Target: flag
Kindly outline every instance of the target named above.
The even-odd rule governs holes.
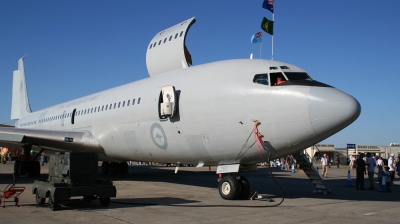
[[[274,12],[274,0],[264,0],[262,7],[272,12],[273,14]]]
[[[259,33],[254,34],[251,39],[251,43],[258,43],[262,42],[262,38],[260,37],[262,37],[262,33],[261,32],[257,32]]]
[[[263,18],[261,24],[261,26],[262,30],[263,30],[268,33],[272,35],[273,35],[273,29],[274,21],[271,21],[264,17]]]

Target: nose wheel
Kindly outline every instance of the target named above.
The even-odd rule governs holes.
[[[224,199],[227,200],[243,199],[247,199],[249,198],[251,193],[250,188],[250,184],[248,180],[243,176],[238,176],[228,175],[224,177],[219,181],[219,185],[218,187],[220,196]]]

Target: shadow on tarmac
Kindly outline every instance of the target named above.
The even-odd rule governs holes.
[[[392,193],[382,193],[377,190],[373,191],[364,191],[356,190],[355,186],[351,187],[346,186],[347,180],[347,170],[343,169],[330,172],[337,175],[331,179],[327,178],[325,182],[332,193],[328,194],[318,193],[313,193],[314,187],[303,172],[292,173],[287,171],[282,171],[278,168],[272,168],[273,175],[284,192],[284,197],[292,199],[308,198],[341,200],[348,201],[389,201],[398,202],[400,198],[398,186],[392,186]],[[200,171],[194,167],[182,169],[176,174],[174,172],[174,167],[154,166],[129,166],[129,171],[128,175],[105,175],[101,174],[99,169],[98,179],[102,180],[119,181],[130,181],[133,186],[137,182],[155,182],[160,183],[160,182],[208,188],[215,189],[215,195],[218,195],[218,187],[217,176],[214,170],[208,171]],[[82,200],[73,200],[63,205],[63,209],[100,209],[105,208],[105,209],[135,206],[148,206],[155,205],[199,203],[200,201],[169,197],[158,197],[156,198],[123,198],[111,199],[112,203],[109,207],[101,207],[98,200],[82,203]],[[252,191],[256,191],[262,195],[268,195],[276,201],[283,197],[279,188],[272,178],[268,168],[260,168],[258,172],[246,173],[242,174],[249,180]],[[48,174],[42,174],[37,177],[20,177],[17,179],[16,186],[23,186],[28,184],[32,184],[34,180],[47,180]],[[13,175],[1,173],[0,176],[0,184],[9,184],[13,182]],[[367,178],[365,180],[365,188],[370,187]],[[379,189],[378,183],[375,183],[375,189]],[[355,178],[351,180],[355,185]],[[37,206],[36,203],[31,206]],[[221,203],[225,203],[222,199]],[[30,206],[29,204],[24,206]]]

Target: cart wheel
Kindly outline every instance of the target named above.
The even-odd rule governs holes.
[[[93,195],[86,195],[84,196],[83,197],[84,201],[90,202],[91,200],[96,199]]]
[[[50,209],[53,211],[59,210],[61,208],[60,204],[59,204],[55,201],[52,199],[51,194],[49,196],[49,201]]]
[[[110,198],[109,197],[107,198],[100,198],[100,202],[101,206],[107,207],[110,203]]]
[[[18,197],[15,197],[14,200],[16,206],[19,207],[19,201]]]
[[[45,198],[40,197],[38,193],[39,192],[36,192],[35,199],[36,199],[36,203],[40,205],[45,203]]]

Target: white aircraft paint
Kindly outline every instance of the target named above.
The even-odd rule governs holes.
[[[186,33],[195,20],[192,18],[157,34],[150,43],[146,58],[150,77],[145,79],[89,95],[34,112],[30,112],[26,89],[26,85],[21,85],[17,94],[13,91],[13,106],[12,119],[19,119],[13,127],[0,127],[0,143],[5,146],[15,147],[30,144],[36,150],[43,148],[56,151],[90,152],[98,154],[101,161],[147,161],[171,163],[184,163],[208,165],[235,164],[252,164],[266,160],[271,151],[271,158],[276,158],[297,152],[319,142],[339,131],[353,122],[360,114],[361,108],[357,100],[342,91],[315,81],[309,75],[307,80],[296,80],[288,74],[306,74],[306,71],[294,65],[283,62],[255,59],[241,59],[221,61],[190,67],[188,52],[184,54]],[[268,150],[260,149],[257,143],[253,145],[255,137],[253,132],[255,119],[261,122],[257,127]],[[287,80],[284,84],[274,86],[276,72]],[[16,72],[24,77],[22,57]],[[179,33],[177,39],[168,43],[168,38],[175,33]],[[255,75],[264,74],[265,79],[254,80]],[[162,112],[171,109],[171,113]]]

